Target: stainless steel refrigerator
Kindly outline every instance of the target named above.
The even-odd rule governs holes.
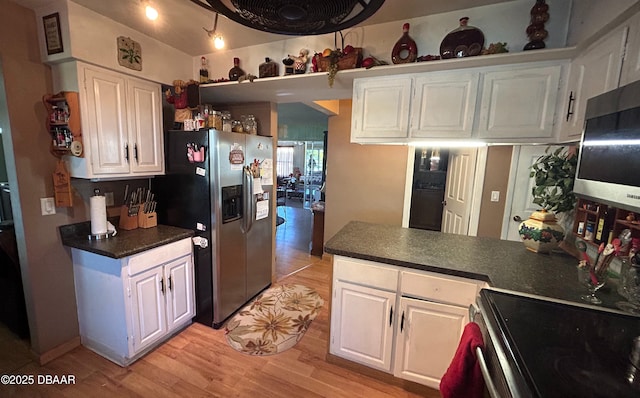
[[[195,131],[167,131],[165,144],[166,175],[152,179],[152,187],[158,202],[157,210],[160,223],[194,230],[196,239],[194,244],[196,299],[196,321],[218,329],[230,315],[271,284],[273,228],[272,217],[273,165],[274,151],[271,137],[224,132],[211,129]],[[255,163],[263,177],[255,178],[249,166]]]

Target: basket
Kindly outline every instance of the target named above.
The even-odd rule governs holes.
[[[337,63],[338,67],[338,70],[352,69],[360,67],[363,57],[363,48],[354,48],[354,51],[353,51],[347,55],[344,55],[339,58]],[[315,55],[317,71],[320,72],[324,72],[328,71],[331,61],[331,57],[324,57],[319,54]]]

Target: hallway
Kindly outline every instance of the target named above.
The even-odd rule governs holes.
[[[309,265],[321,261],[320,257],[310,255],[310,245],[312,233],[312,225],[313,215],[310,209],[304,209],[301,202],[295,199],[287,199],[287,206],[282,206],[278,207],[277,212],[278,216],[284,218],[285,222],[276,227],[276,281]]]

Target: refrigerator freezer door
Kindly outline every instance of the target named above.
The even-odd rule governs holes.
[[[256,221],[256,203],[257,195],[253,195],[252,199],[251,214],[244,215],[252,218],[252,225],[246,237],[247,243],[247,283],[247,299],[251,298],[270,285],[271,281],[272,267],[273,233],[273,213],[275,197],[272,185],[262,185],[263,191],[268,193],[269,202],[269,215],[265,218]],[[273,165],[273,142],[271,137],[247,135],[247,165],[255,159],[261,162],[268,158]],[[268,179],[261,179],[265,181],[273,180],[273,175]]]

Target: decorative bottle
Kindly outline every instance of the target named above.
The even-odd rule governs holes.
[[[441,43],[440,48],[440,54],[442,59],[459,58],[470,56],[476,56],[480,54],[484,46],[484,36],[481,30],[473,26],[468,25],[469,17],[463,17],[459,19],[459,27],[447,34]]]
[[[265,57],[265,62],[259,65],[259,78],[268,77],[273,77],[278,76],[278,64],[270,59],[269,57]]]
[[[238,59],[237,57],[233,59],[234,65],[229,71],[229,79],[232,81],[236,81],[240,78],[238,77],[245,75],[245,73],[239,66],[239,57]]]
[[[416,42],[409,36],[409,32],[410,24],[406,22],[403,26],[403,34],[399,40],[395,44],[392,51],[392,62],[395,64],[399,64],[412,62],[416,61],[418,52]]]
[[[201,57],[201,66],[199,74],[200,76],[200,83],[207,83],[209,80],[209,75],[208,71],[206,67],[207,65],[207,61],[205,57]]]
[[[524,46],[523,51],[537,49],[545,48],[546,46],[544,42],[548,35],[547,30],[543,27],[549,18],[549,12],[548,14],[549,7],[544,0],[537,0],[530,12],[531,17],[530,22],[526,30],[527,35],[530,41]]]

